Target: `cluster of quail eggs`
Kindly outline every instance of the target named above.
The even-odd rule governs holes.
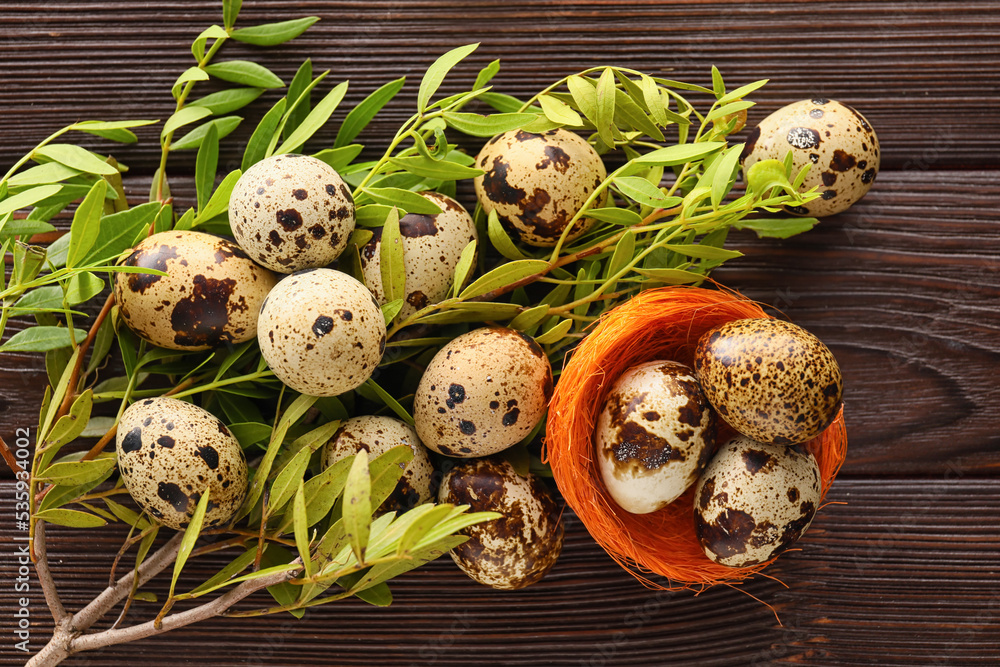
[[[669,360],[641,363],[622,374],[610,389],[596,425],[594,439],[598,468],[609,495],[622,510],[637,514],[653,513],[673,502],[694,486],[694,530],[708,559],[727,566],[744,567],[766,562],[790,547],[807,529],[819,504],[821,489],[818,462],[802,445],[821,433],[834,419],[842,402],[842,376],[835,357],[819,339],[800,327],[784,321],[764,318],[732,321],[705,332],[694,351],[693,368]],[[724,444],[716,441],[720,418],[738,433]]]

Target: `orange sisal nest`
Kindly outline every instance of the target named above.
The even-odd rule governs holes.
[[[545,440],[546,454],[560,491],[596,541],[625,569],[648,587],[674,590],[740,583],[770,563],[739,569],[716,564],[706,557],[694,532],[693,509],[694,486],[672,504],[651,514],[635,515],[620,509],[605,490],[594,454],[592,435],[608,391],[620,375],[635,364],[658,359],[674,360],[692,366],[694,348],[703,333],[714,327],[736,319],[771,317],[757,304],[732,291],[681,287],[670,287],[645,291],[626,303],[606,313],[568,361],[560,377],[549,409]],[[847,441],[842,408],[834,422],[821,434],[806,444],[819,463],[824,498],[846,455]],[[653,582],[645,576],[653,572],[670,580],[667,587]],[[720,421],[719,442],[736,433]]]

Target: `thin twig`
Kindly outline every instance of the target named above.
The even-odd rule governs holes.
[[[242,583],[224,595],[192,609],[170,615],[164,618],[158,626],[152,621],[126,628],[105,631],[76,637],[69,644],[68,650],[70,654],[133,641],[159,634],[220,615],[234,605],[250,595],[267,587],[285,582],[297,576],[297,570],[279,572]]]
[[[61,416],[68,414],[76,397],[76,389],[86,353],[96,337],[98,330],[111,310],[115,302],[113,291],[107,298],[102,309],[93,323],[85,339],[80,345],[78,354],[68,382],[65,397],[53,422],[57,421]]]
[[[36,572],[48,606],[54,621],[57,625],[70,616],[63,605],[49,567],[45,535],[45,521],[37,521],[34,537],[34,548],[37,559],[35,566]]]
[[[2,437],[0,437],[0,454],[10,469],[17,475],[23,475],[27,472],[23,470],[18,463],[14,455]]]

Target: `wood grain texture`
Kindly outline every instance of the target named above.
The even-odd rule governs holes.
[[[287,83],[304,57],[312,57],[316,71],[331,69],[331,83],[350,78],[351,88],[336,120],[375,87],[405,74],[411,83],[364,137],[365,142],[382,146],[412,109],[418,77],[439,53],[463,43],[482,42],[481,48],[455,71],[441,91],[457,91],[471,84],[478,68],[499,57],[504,66],[494,83],[498,91],[527,97],[556,79],[593,65],[614,64],[708,85],[711,64],[717,65],[733,86],[768,77],[773,82],[753,98],[761,104],[750,116],[754,122],[784,104],[818,94],[858,106],[879,133],[886,168],[900,168],[930,160],[940,169],[994,164],[1000,145],[1000,119],[984,101],[1000,93],[1000,14],[994,1],[950,2],[732,3],[689,3],[532,0],[462,3],[443,0],[304,2],[293,0],[244,2],[241,26],[313,14],[323,19],[297,41],[268,51],[231,42],[219,57],[259,59]],[[168,118],[174,107],[168,91],[176,77],[194,63],[188,46],[203,28],[221,20],[218,1],[130,2],[125,12],[119,2],[92,1],[85,4],[12,0],[0,11],[0,48],[4,77],[0,100],[5,118],[18,118],[18,131],[0,133],[0,164],[9,164],[57,128],[81,119]],[[132,168],[151,172],[157,162],[156,128],[140,131],[141,143],[115,153]],[[278,95],[269,92],[249,109],[248,118],[258,119]],[[316,149],[332,141],[335,123],[317,136]],[[220,159],[220,169],[239,158],[232,147]],[[247,122],[235,135],[244,142],[255,122]]]
[[[776,579],[759,578],[736,590],[723,587],[700,593],[658,593],[645,589],[621,570],[594,543],[574,515],[567,516],[567,546],[556,568],[539,585],[516,593],[493,591],[472,583],[445,557],[397,581],[393,606],[382,610],[349,600],[312,611],[302,622],[279,616],[251,619],[216,619],[142,642],[83,655],[64,664],[98,667],[151,664],[232,665],[505,665],[765,665],[776,664],[909,666],[914,664],[991,665],[1000,649],[1000,525],[993,519],[1000,510],[1000,480],[970,480],[957,474],[920,481],[839,480],[832,489],[832,504],[823,509],[797,551],[787,554],[767,572]],[[124,530],[77,531],[55,528],[49,532],[53,569],[68,608],[78,608],[98,591]],[[11,483],[0,484],[3,545],[0,577],[9,582],[17,575],[12,555]],[[47,613],[38,590],[31,592],[32,646],[38,646],[47,631]],[[191,563],[192,576],[208,576],[228,561],[218,554]],[[5,594],[0,609],[0,637],[10,638],[11,597]],[[156,604],[138,602],[130,618],[137,621],[155,615]],[[0,664],[22,664],[4,645]],[[149,589],[163,596],[165,583],[158,580]],[[771,605],[783,624],[779,626],[772,611],[749,595]],[[266,605],[268,596],[252,598]]]

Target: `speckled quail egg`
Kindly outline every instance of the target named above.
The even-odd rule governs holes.
[[[229,203],[230,223],[236,240],[255,261],[277,272],[290,273],[307,268],[323,267],[334,261],[345,248],[355,225],[355,206],[350,190],[337,172],[327,164],[313,157],[293,154],[284,154],[265,159],[250,167],[240,178],[232,192]]]
[[[418,436],[427,447],[441,454],[465,458],[489,455],[503,450],[525,438],[544,415],[553,387],[551,366],[541,347],[530,337],[514,330],[502,327],[483,327],[457,337],[440,350],[429,363],[420,381],[414,399],[414,416]]]
[[[460,533],[469,536],[468,541],[452,550],[451,555],[458,567],[477,582],[497,589],[512,590],[523,588],[541,580],[557,561],[563,545],[564,529],[561,520],[561,509],[544,483],[537,476],[520,477],[509,462],[496,457],[461,462],[444,476],[438,495],[439,502],[470,506],[470,512],[493,511],[500,513],[502,517],[467,528]]]
[[[793,103],[774,112],[751,131],[743,153],[744,168],[748,168],[757,161],[768,159],[782,160],[790,150],[793,156],[793,175],[809,163],[812,167],[803,184],[803,190],[818,186],[821,197],[803,206],[788,209],[793,213],[821,217],[843,212],[866,194],[876,178],[880,165],[879,143],[874,131],[864,117],[851,107],[823,97]]]
[[[708,558],[725,566],[744,567],[766,562],[789,548],[809,527],[821,499],[821,484],[818,464],[813,456],[799,448],[763,444],[743,436],[737,436],[721,448],[701,476],[696,487],[694,511],[696,534]]]
[[[397,446],[406,445],[413,451],[413,459],[403,467],[404,472],[392,494],[384,501],[378,510],[379,514],[391,511],[404,511],[431,499],[431,483],[434,470],[427,450],[420,442],[414,429],[401,420],[385,416],[359,416],[344,421],[325,447],[323,455],[323,466],[328,467],[345,458],[352,457],[362,450],[367,451],[371,460]]]
[[[258,339],[263,357],[277,377],[289,387],[301,393],[316,396],[334,396],[358,387],[367,380],[378,365],[385,347],[386,337],[385,321],[381,311],[370,292],[357,280],[343,273],[330,269],[309,269],[283,278],[269,294],[261,308],[258,323]]]
[[[609,494],[622,509],[638,515],[653,512],[672,502],[694,483],[714,450],[715,440],[714,416],[689,366],[669,361],[652,361],[629,368],[612,386],[596,425],[595,438],[598,466]]]
[[[273,273],[255,264],[239,246],[223,238],[195,231],[171,231],[155,234],[141,241],[121,263],[126,266],[155,269],[166,272],[167,276],[139,273],[117,273],[114,282],[114,293],[121,318],[140,337],[157,346],[181,350],[203,350],[225,343],[237,344],[251,339],[256,335],[257,315],[260,305],[277,280]]]
[[[398,221],[403,245],[403,260],[405,268],[405,300],[398,317],[405,318],[428,305],[439,302],[446,297],[452,284],[455,269],[464,248],[478,236],[471,216],[457,201],[444,195],[429,191],[420,193],[425,198],[438,205],[442,212],[435,215],[408,213]],[[382,228],[375,228],[373,237],[362,249],[360,255],[365,282],[381,304],[386,302],[382,286],[380,257]]]
[[[799,326],[780,320],[762,318],[732,321],[708,331],[700,339],[694,355],[694,366],[703,390],[711,405],[737,431],[758,441],[783,445],[802,443],[820,434],[835,418],[841,403],[843,384],[840,368],[831,351],[815,336]]]
[[[235,516],[245,497],[248,485],[248,469],[240,444],[221,421],[204,409],[183,401],[166,397],[139,400],[124,411],[118,426],[116,440],[118,464],[126,489],[139,506],[168,527],[180,530],[186,527],[206,489],[210,492],[204,523],[206,527],[225,524]]]
[[[606,176],[606,169],[600,157],[590,144],[575,133],[560,128],[536,134],[520,130],[511,131],[492,138],[477,155],[476,166],[485,172],[473,180],[479,202],[487,213],[495,209],[506,230],[528,246],[553,247],[570,221]],[[567,236],[570,242],[587,231],[595,222],[592,218],[580,218]],[[599,207],[606,198],[606,191],[594,207]]]

